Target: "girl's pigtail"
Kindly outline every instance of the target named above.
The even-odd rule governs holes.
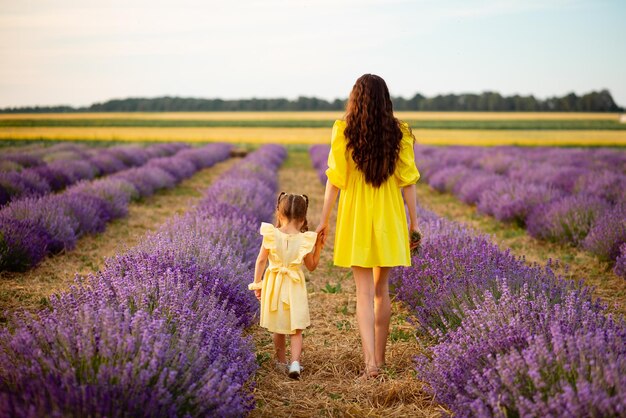
[[[282,191],[279,195],[277,199],[277,208],[278,210],[278,205],[283,197],[284,196],[286,195],[286,192]]]
[[[301,229],[301,232],[305,232],[308,231],[308,227],[307,212],[308,208],[309,200],[308,196],[304,194],[301,195],[305,203],[304,210],[304,221],[303,225]]]
[[[275,219],[276,217],[276,227],[279,228],[281,227],[280,221],[278,215],[280,208],[280,203],[283,198],[287,195],[284,191],[280,193],[277,199],[276,210]]]

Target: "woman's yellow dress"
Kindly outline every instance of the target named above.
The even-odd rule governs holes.
[[[271,224],[263,222],[259,231],[263,237],[262,246],[269,250],[269,265],[265,272],[261,283],[250,283],[249,290],[261,289],[260,326],[267,328],[270,332],[282,334],[293,334],[298,330],[304,329],[310,325],[308,298],[304,273],[301,267],[305,256],[313,250],[316,242],[317,234],[311,231],[293,234],[286,234]]]
[[[337,120],[333,125],[331,144],[326,173],[329,181],[341,190],[338,209],[334,246],[334,264],[343,267],[410,266],[410,252],[407,220],[401,188],[416,183],[420,177],[414,158],[414,143],[407,124],[402,124],[403,137],[394,175],[389,177],[380,187],[375,187],[365,182],[365,177],[357,167],[346,147],[346,139],[344,135],[346,124],[344,120]]]

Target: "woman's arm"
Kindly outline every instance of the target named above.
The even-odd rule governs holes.
[[[416,187],[414,183],[403,188],[403,192],[404,198],[408,208],[409,216],[409,228],[410,232],[419,231],[419,227],[417,219],[416,198]]]
[[[327,180],[326,184],[323,207],[319,225],[318,226],[316,232],[322,235],[322,239],[325,241],[328,230],[328,226],[330,215],[334,206],[339,192],[339,188],[334,185],[328,180]]]

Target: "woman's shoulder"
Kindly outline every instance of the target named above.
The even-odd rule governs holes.
[[[346,121],[342,119],[336,119],[334,123],[334,127],[336,127],[345,128],[346,124]]]

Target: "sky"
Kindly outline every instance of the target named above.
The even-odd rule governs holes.
[[[94,0],[0,0],[0,107],[63,104],[81,106],[114,98],[171,96],[231,99],[312,96],[328,99],[347,97],[357,77],[365,73],[376,73],[385,79],[393,96],[410,97],[419,92],[425,95],[494,91],[504,94],[532,94],[539,98],[608,88],[619,105],[626,107],[626,0],[230,0],[226,1]]]

